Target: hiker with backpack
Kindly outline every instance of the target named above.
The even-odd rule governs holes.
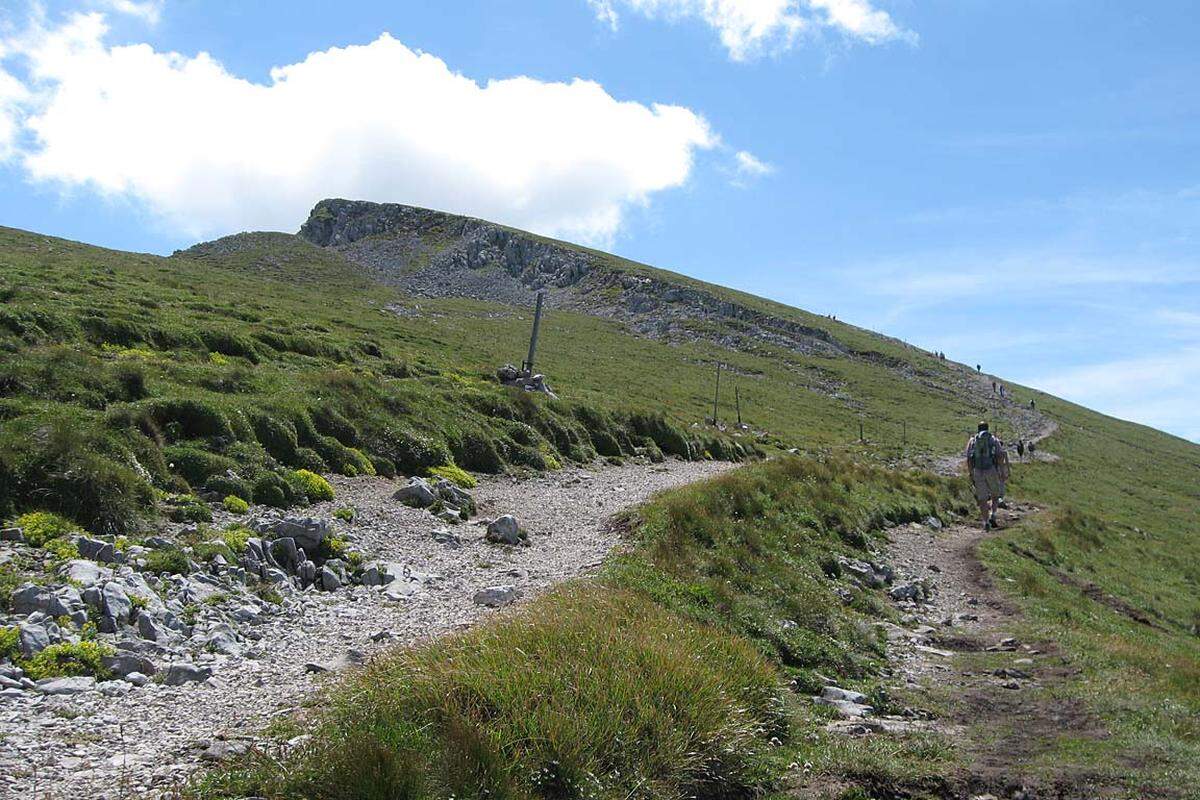
[[[1025,444],[1023,439],[1019,439],[1017,447],[1017,451],[1020,459],[1023,460],[1025,453]]]
[[[996,514],[1004,493],[1004,484],[1009,476],[1008,461],[1006,451],[1002,442],[990,432],[988,422],[980,421],[976,434],[969,440],[965,453],[967,466],[983,521],[985,531],[997,526]]]

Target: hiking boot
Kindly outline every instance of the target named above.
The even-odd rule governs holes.
[[[997,520],[995,515],[993,514],[988,521],[990,528],[995,529],[999,527]]]
[[[993,524],[992,520],[988,518],[983,524],[983,530],[986,532],[992,528]]]

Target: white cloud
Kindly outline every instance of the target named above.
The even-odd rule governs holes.
[[[545,82],[522,76],[480,84],[454,71],[434,55],[413,51],[386,33],[369,44],[314,52],[301,62],[275,68],[263,85],[233,75],[211,56],[159,52],[149,45],[108,46],[103,14],[75,14],[57,28],[39,27],[7,45],[29,75],[21,100],[26,143],[15,156],[32,179],[64,187],[88,187],[108,195],[138,198],[182,232],[195,236],[254,227],[295,229],[315,201],[327,195],[411,203],[487,217],[541,232],[601,243],[616,233],[627,210],[689,180],[696,152],[720,143],[702,116],[681,106],[618,101],[592,81]]]
[[[161,17],[164,0],[100,0],[100,5],[115,12],[139,18],[151,25],[157,24]]]
[[[618,6],[648,18],[665,20],[698,19],[714,29],[733,60],[742,61],[767,53],[785,50],[793,46],[803,34],[817,28],[825,27],[872,44],[898,39],[915,43],[916,35],[899,27],[885,11],[874,8],[868,0],[587,0],[597,17],[615,31],[618,26]]]
[[[13,154],[20,123],[20,107],[28,98],[28,94],[22,83],[13,76],[0,68],[0,162]],[[0,42],[0,64],[2,64],[5,56],[4,44]]]
[[[1200,441],[1200,424],[1196,420],[1194,387],[1200,382],[1200,346],[1191,346],[1160,354],[1108,361],[1065,370],[1057,369],[1031,382],[1049,392],[1125,419],[1132,419],[1157,428],[1174,431],[1191,440]]]
[[[751,153],[743,150],[736,152],[735,157],[736,163],[739,174],[750,177],[760,177],[773,173],[774,169],[773,165],[762,161]]]

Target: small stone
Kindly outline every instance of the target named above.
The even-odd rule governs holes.
[[[141,687],[149,683],[150,679],[147,675],[140,672],[131,672],[124,676],[124,680],[134,686]]]
[[[50,695],[62,695],[77,694],[95,689],[96,682],[93,677],[70,677],[46,679],[35,682],[38,691]]]
[[[158,622],[152,618],[149,614],[142,613],[137,616],[137,623],[138,635],[144,639],[155,642],[165,641],[168,637],[166,632]]]
[[[490,522],[487,528],[486,539],[491,542],[512,545],[528,545],[528,535],[520,529],[517,519],[511,515],[504,515]]]
[[[202,760],[217,762],[223,762],[243,755],[248,751],[249,747],[247,743],[239,741],[214,740],[204,751],[201,755]]]
[[[475,593],[472,599],[474,603],[492,608],[498,608],[506,606],[514,602],[521,596],[521,592],[513,585],[501,585],[485,588]]]
[[[117,554],[113,544],[81,535],[75,542],[80,555],[84,558],[103,563],[113,563],[117,561]]]
[[[103,656],[101,660],[102,665],[111,672],[119,677],[127,678],[130,674],[137,673],[147,676],[155,674],[157,667],[150,659],[135,653],[124,651],[120,651],[112,655]]]
[[[327,564],[321,567],[319,577],[321,588],[327,591],[335,591],[341,587],[342,583],[338,576],[331,567]]]
[[[393,498],[405,505],[416,508],[427,508],[433,505],[438,499],[437,495],[433,489],[426,481],[418,477],[413,477],[407,486],[401,488],[394,493]]]
[[[452,549],[462,547],[462,542],[461,537],[449,530],[443,529],[438,529],[431,532],[431,538],[436,542]]]
[[[17,527],[10,527],[6,528],[0,528],[0,541],[19,543],[23,543],[25,540],[22,529]]]
[[[177,686],[189,683],[207,681],[212,675],[213,671],[211,667],[202,667],[192,663],[180,662],[168,666],[163,673],[162,683],[168,686]]]
[[[329,532],[329,520],[314,518],[288,517],[274,523],[269,529],[276,537],[293,539],[296,547],[311,553],[316,553]]]

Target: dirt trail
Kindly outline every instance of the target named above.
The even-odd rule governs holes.
[[[959,746],[969,767],[946,787],[944,796],[958,798],[994,797],[1027,800],[1088,800],[1129,796],[1100,776],[1063,764],[1040,763],[1039,756],[1052,750],[1056,740],[1066,738],[1081,742],[1106,738],[1104,726],[1076,702],[1058,696],[1054,688],[1077,673],[1053,641],[1020,641],[1014,636],[1022,618],[979,560],[977,549],[986,537],[1002,535],[1004,529],[1040,512],[1035,506],[1017,503],[1000,513],[1001,530],[985,533],[979,525],[952,525],[939,530],[917,525],[903,526],[889,531],[889,555],[899,574],[928,580],[935,587],[931,598],[922,604],[901,603],[908,627],[891,631],[891,647],[902,689],[946,701],[949,709],[937,726]]]

